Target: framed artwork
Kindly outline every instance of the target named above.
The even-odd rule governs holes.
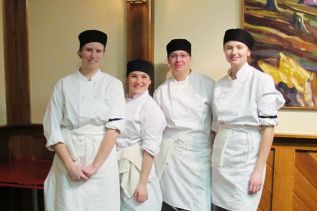
[[[270,74],[273,78],[277,88],[283,95],[286,101],[285,108],[292,108],[317,109],[317,0],[241,0],[241,20],[243,28],[252,34],[255,40],[255,45],[252,53],[251,64],[262,71]]]

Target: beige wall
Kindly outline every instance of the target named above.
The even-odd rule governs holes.
[[[192,44],[192,68],[197,71],[207,74],[216,79],[223,75],[224,71],[227,67],[227,65],[222,52],[222,43],[223,33],[225,29],[238,26],[240,21],[238,11],[240,3],[235,0],[218,1],[202,0],[199,1],[195,0],[156,0],[155,5],[155,62],[159,68],[166,63],[166,53],[165,46],[172,38],[187,38]],[[160,74],[161,69],[158,69],[157,74]]]
[[[29,31],[30,53],[30,80],[32,123],[41,123],[45,109],[53,88],[58,79],[77,70],[80,61],[77,55],[79,44],[77,36],[82,31],[88,29],[98,29],[104,31],[108,34],[108,40],[105,57],[102,64],[102,70],[122,79],[122,71],[125,67],[126,56],[125,21],[125,2],[122,0],[95,0],[91,1],[83,0],[31,0],[29,3]]]
[[[45,108],[51,94],[52,89],[57,80],[68,73],[75,71],[79,64],[79,60],[76,54],[78,47],[77,34],[87,28],[98,28],[107,32],[109,36],[109,40],[103,65],[103,69],[123,80],[126,59],[125,4],[124,0],[96,0],[92,1],[82,0],[49,0],[45,1],[39,0],[30,0],[29,4],[30,44],[30,66],[32,123],[41,123]],[[222,37],[225,30],[232,27],[238,27],[240,23],[240,2],[235,0],[222,1],[198,0],[155,0],[155,62],[157,78],[156,85],[162,81],[167,71],[165,46],[169,40],[178,37],[188,38],[193,43],[193,69],[206,74],[218,80],[225,72],[228,67],[222,53]],[[289,133],[317,135],[317,111],[299,110],[283,110],[279,113],[280,123],[276,130],[279,133]],[[0,42],[0,124],[6,124],[3,64],[3,42]],[[0,39],[2,39],[2,16],[0,16]]]
[[[5,125],[6,123],[6,111],[5,92],[5,88],[4,71],[4,61],[3,42],[3,17],[4,16],[0,15],[0,125]],[[0,9],[2,15],[2,0],[0,0]]]
[[[240,27],[240,1],[232,0],[221,1],[201,0],[156,0],[155,5],[155,53],[156,73],[158,76],[156,83],[160,83],[163,79],[167,71],[165,46],[170,39],[183,37],[189,39],[192,44],[193,69],[206,74],[217,80],[224,75],[228,66],[224,58],[222,50],[222,40],[224,31],[228,28]],[[303,110],[282,110],[279,113],[280,124],[276,129],[276,133],[289,133],[317,135],[317,110],[313,111]]]

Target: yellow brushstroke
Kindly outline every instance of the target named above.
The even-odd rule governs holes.
[[[265,72],[271,75],[276,83],[282,82],[286,84],[289,88],[291,88],[295,87],[295,88],[299,93],[304,94],[307,89],[307,82],[311,80],[311,73],[306,70],[300,66],[300,64],[290,57],[287,56],[281,52],[279,55],[280,55],[279,63],[278,67],[269,64],[264,61],[258,61],[258,64],[261,69]]]

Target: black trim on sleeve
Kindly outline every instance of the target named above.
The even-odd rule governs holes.
[[[271,118],[269,119],[277,118],[277,115],[273,116],[262,116],[260,115],[257,117],[262,118]]]
[[[114,119],[109,119],[108,122],[116,121],[121,120],[123,119],[121,118],[112,118]]]

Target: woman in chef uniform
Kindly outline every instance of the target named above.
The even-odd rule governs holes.
[[[211,179],[211,167],[210,163],[211,149],[210,133],[211,129],[211,107],[214,84],[213,80],[206,76],[191,70],[190,66],[191,62],[191,45],[189,41],[185,39],[174,39],[169,42],[166,47],[169,66],[173,75],[155,90],[154,98],[163,111],[167,121],[167,127],[164,132],[160,155],[156,159],[157,168],[163,195],[163,211],[174,210],[209,211],[211,207],[211,197],[210,193]]]
[[[107,38],[106,34],[97,30],[86,30],[79,34],[80,47],[78,53],[82,63],[79,70],[59,80],[55,87],[46,111],[43,124],[48,149],[56,152],[51,169],[44,184],[45,202],[45,210],[50,211],[67,211],[71,210],[82,211],[102,211],[107,210],[120,211],[120,192],[118,167],[115,144],[117,138],[120,132],[124,127],[125,105],[123,87],[119,80],[100,70],[100,64],[104,55]]]
[[[152,64],[144,60],[137,59],[127,62],[127,89],[126,106],[127,110],[126,119],[126,126],[120,135],[117,141],[117,148],[120,158],[119,163],[121,186],[121,211],[160,211],[162,203],[162,196],[159,182],[153,162],[159,152],[162,139],[162,133],[166,126],[166,121],[163,113],[149,94],[148,89],[154,74],[154,69]]]
[[[251,35],[246,31],[242,29],[230,29],[225,32],[223,43],[224,54],[231,67],[228,71],[227,75],[216,82],[213,107],[214,119],[212,126],[213,130],[216,134],[213,147],[212,160],[212,178],[213,182],[212,191],[212,202],[214,206],[214,211],[222,210],[256,211],[260,200],[265,176],[266,161],[271,148],[274,134],[274,128],[277,124],[277,111],[284,105],[284,100],[281,94],[276,90],[274,82],[271,76],[260,71],[250,66],[247,61],[253,47],[254,41]]]

